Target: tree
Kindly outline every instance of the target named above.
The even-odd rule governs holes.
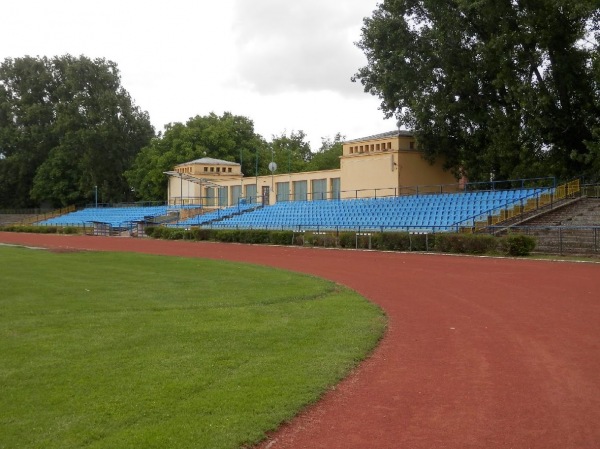
[[[322,144],[318,152],[314,153],[311,160],[308,165],[308,170],[311,171],[338,169],[340,168],[340,158],[343,153],[343,141],[346,137],[337,132],[333,139],[327,138],[322,138]]]
[[[59,142],[52,130],[54,112],[51,101],[52,78],[47,69],[47,61],[31,58],[24,59],[6,60],[0,67],[0,207],[25,207],[33,205],[29,194],[37,168],[46,158],[51,148]]]
[[[272,152],[272,156],[278,167],[277,173],[292,173],[306,171],[308,170],[308,165],[314,154],[311,152],[310,143],[306,141],[306,134],[301,130],[299,131],[292,131],[289,136],[284,132],[276,136],[272,136],[272,140],[269,145]],[[271,155],[268,156],[270,162]]]
[[[259,174],[266,174],[268,161],[266,144],[261,136],[255,133],[253,122],[248,118],[227,112],[220,116],[212,113],[207,116],[197,116],[190,119],[185,123],[173,123],[166,126],[164,134],[153,139],[138,155],[132,167],[125,175],[135,191],[137,198],[143,200],[166,200],[168,179],[164,172],[172,170],[175,165],[206,157],[235,162],[242,162],[242,172],[247,176],[256,176],[256,164],[257,158],[259,163]]]
[[[593,136],[591,140],[586,142],[586,144],[589,148],[590,152],[584,162],[591,166],[591,172],[588,176],[588,180],[592,182],[600,182],[600,117],[596,117],[596,119],[592,126],[592,130]],[[594,89],[597,94],[594,98],[596,108],[600,109],[600,80],[600,52],[595,53],[592,64],[593,72],[593,79]],[[597,29],[600,28],[600,17],[597,17],[595,22],[597,27],[596,41],[600,41],[600,34]]]
[[[0,207],[25,207],[43,203],[59,206],[89,201],[94,197],[96,185],[104,201],[123,201],[129,197],[129,188],[122,174],[131,164],[136,154],[150,139],[154,133],[147,114],[134,105],[129,95],[121,85],[117,64],[103,59],[91,60],[83,56],[76,58],[68,55],[51,59],[29,57],[5,60],[0,67],[0,186]]]
[[[396,114],[400,124],[414,130],[420,148],[428,159],[443,157],[447,167],[459,174],[462,170],[472,179],[527,177],[553,175],[564,178],[592,172],[598,165],[598,124],[600,91],[593,75],[594,60],[598,53],[598,40],[594,38],[598,24],[598,4],[596,0],[451,0],[384,0],[370,18],[365,19],[359,46],[366,54],[368,62],[353,78],[363,83],[365,91],[382,98],[381,108],[388,118]]]

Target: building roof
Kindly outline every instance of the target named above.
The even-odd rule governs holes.
[[[193,164],[218,165],[222,165],[237,166],[241,165],[239,163],[228,161],[222,160],[206,157],[194,160],[180,164],[176,165],[179,166]]]
[[[383,133],[378,134],[360,138],[358,138],[342,142],[346,144],[350,143],[361,142],[380,139],[398,137],[413,137],[414,135],[413,131],[399,130],[393,130],[395,131],[390,131]]]

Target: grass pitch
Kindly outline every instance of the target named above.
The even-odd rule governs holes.
[[[262,440],[265,431],[275,428],[342,378],[377,344],[386,322],[380,310],[351,291],[327,281],[264,267],[202,260],[119,253],[60,253],[0,246],[0,448],[212,448],[235,448]]]

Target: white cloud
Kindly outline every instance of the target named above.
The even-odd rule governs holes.
[[[360,6],[366,2],[358,0],[342,2],[328,2],[320,0],[307,0],[296,2],[282,2],[278,0],[256,0],[252,2],[237,0],[234,19],[236,39],[240,53],[238,64],[240,74],[245,81],[262,93],[279,92],[290,90],[309,91],[329,90],[355,96],[357,90],[352,88],[350,78],[365,61],[363,55],[352,43],[358,39],[362,18]]]
[[[267,139],[282,132],[302,129],[306,132],[314,149],[318,149],[321,138],[340,132],[350,138],[394,129],[394,120],[384,121],[376,98],[362,92],[360,84],[350,82],[350,78],[366,60],[353,43],[359,39],[362,19],[376,8],[376,0],[346,0],[342,2],[307,0],[288,2],[277,0],[229,0],[209,1],[181,0],[106,0],[102,2],[73,0],[19,0],[2,5],[3,24],[0,28],[0,60],[10,57],[62,55],[66,53],[111,59],[118,64],[124,86],[142,109],[147,110],[156,129],[161,131],[166,123],[186,120],[193,116],[228,111],[254,120],[256,131]]]

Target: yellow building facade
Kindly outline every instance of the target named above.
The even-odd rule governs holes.
[[[451,185],[458,182],[451,173],[444,171],[440,161],[430,165],[418,151],[413,134],[405,131],[394,131],[344,142],[339,169],[308,172],[279,174],[275,171],[271,176],[245,177],[239,164],[210,158],[204,158],[177,165],[173,170],[165,173],[169,176],[168,189],[168,204],[172,206],[183,205],[200,205],[204,207],[223,207],[235,205],[241,200],[271,204],[281,201],[293,201],[362,198],[381,196],[392,196],[409,193],[418,186]]]

